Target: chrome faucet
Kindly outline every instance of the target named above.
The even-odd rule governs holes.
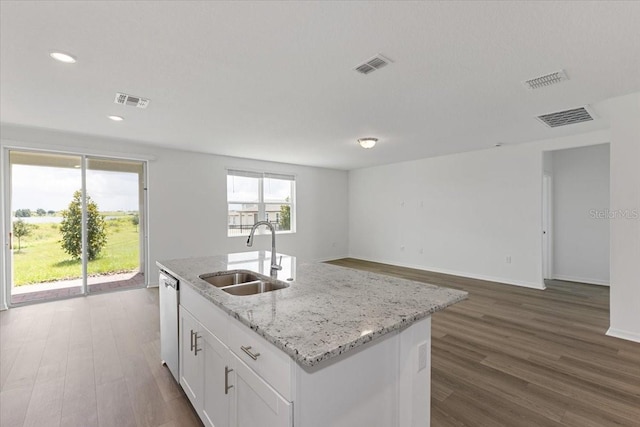
[[[259,221],[253,225],[247,240],[247,246],[250,247],[253,245],[253,239],[255,232],[258,227],[262,225],[266,225],[270,229],[272,236],[271,261],[271,269],[270,273],[271,277],[276,278],[277,276],[277,271],[282,270],[282,266],[276,262],[276,246],[275,239],[276,234],[275,229],[271,223],[267,221]]]

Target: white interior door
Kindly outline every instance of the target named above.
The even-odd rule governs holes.
[[[543,278],[546,279],[553,279],[552,246],[552,220],[553,216],[552,191],[552,178],[548,175],[543,175],[542,218],[542,248]]]

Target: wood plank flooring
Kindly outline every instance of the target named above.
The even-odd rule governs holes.
[[[432,427],[467,426],[513,427],[520,426],[573,426],[577,427],[640,426],[640,344],[605,336],[609,323],[609,289],[605,287],[555,281],[548,282],[546,290],[542,291],[351,259],[341,259],[329,263],[465,290],[470,294],[468,299],[434,315],[432,321]]]
[[[433,316],[432,365],[432,427],[467,426],[574,426],[579,427],[640,426],[640,344],[604,336],[608,323],[608,288],[551,281],[546,292],[350,259],[343,259],[331,263],[464,290],[470,293],[469,299]],[[202,426],[194,411],[166,368],[160,365],[158,299],[157,289],[140,289],[20,307],[0,313],[0,427],[37,426],[108,426]]]
[[[166,367],[160,365],[158,293],[157,288],[131,290],[58,301],[15,308],[0,313],[0,427],[34,426],[41,427],[56,426],[72,427],[181,426],[189,427],[202,425],[188,401]]]

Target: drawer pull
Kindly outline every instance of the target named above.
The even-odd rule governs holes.
[[[260,353],[255,353],[251,352],[252,347],[250,346],[246,347],[244,346],[240,346],[241,350],[254,360],[257,360],[258,356],[260,356]]]
[[[193,351],[194,349],[194,332],[195,331],[191,330],[190,341],[190,351]]]

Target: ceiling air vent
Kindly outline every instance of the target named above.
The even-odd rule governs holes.
[[[122,93],[116,93],[114,103],[118,104],[123,105],[131,106],[143,109],[147,107],[150,101],[151,100],[143,98],[136,96],[129,95]]]
[[[538,116],[537,119],[552,128],[594,120],[594,115],[589,112],[586,107],[581,107],[575,109],[567,110]]]
[[[529,89],[532,90],[538,89],[562,82],[563,81],[568,80],[568,77],[564,70],[559,71],[555,72],[528,80],[522,83]]]
[[[385,66],[393,62],[391,60],[379,54],[378,54],[364,63],[359,65],[354,68],[357,72],[364,74],[368,74]]]

